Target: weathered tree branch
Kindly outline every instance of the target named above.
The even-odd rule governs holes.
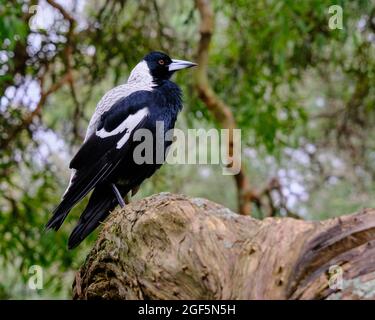
[[[198,67],[196,68],[195,81],[198,95],[212,114],[221,127],[229,129],[228,156],[230,160],[228,167],[240,167],[233,164],[240,161],[240,156],[233,153],[233,131],[236,127],[236,122],[229,106],[216,95],[209,83],[207,72],[208,64],[209,48],[214,30],[214,14],[209,0],[196,0],[196,6],[200,14],[201,19],[200,28],[200,39],[198,47],[197,59]],[[251,213],[251,201],[254,194],[251,189],[249,179],[244,170],[244,166],[240,165],[241,169],[239,173],[234,176],[237,188],[238,206],[239,213],[247,215]]]
[[[88,256],[84,265],[78,273],[73,287],[75,299],[103,298],[108,299],[330,299],[334,298],[373,299],[375,295],[373,283],[375,276],[375,209],[368,209],[356,214],[319,222],[297,220],[290,218],[267,218],[261,221],[245,216],[238,215],[219,205],[203,199],[193,199],[178,195],[160,194],[131,204],[124,209],[115,211],[106,223],[95,246]],[[328,274],[332,267],[342,271],[343,283],[340,291],[340,281],[335,282],[334,274]]]
[[[200,14],[201,19],[200,28],[200,38],[198,46],[197,60],[198,64],[195,75],[195,84],[199,97],[204,103],[215,119],[222,128],[229,129],[228,149],[229,167],[241,168],[239,172],[234,175],[237,191],[238,213],[250,216],[253,202],[261,211],[267,210],[269,216],[275,215],[282,208],[274,206],[274,200],[271,195],[271,191],[275,189],[273,181],[277,179],[273,179],[261,190],[257,190],[251,186],[249,177],[246,173],[244,164],[241,162],[241,154],[234,154],[234,147],[233,130],[237,127],[236,122],[230,107],[216,94],[209,83],[208,76],[209,49],[214,30],[214,13],[209,0],[196,0],[196,6]],[[287,214],[296,216],[285,207]],[[283,197],[280,186],[278,189],[281,199]],[[268,209],[263,198],[267,199],[269,203]]]

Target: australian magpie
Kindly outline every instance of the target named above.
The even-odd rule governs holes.
[[[89,201],[70,237],[68,243],[69,250],[74,248],[98,226],[118,204],[125,206],[123,198],[131,191],[133,196],[137,191],[141,183],[152,175],[162,164],[157,162],[137,164],[133,157],[133,152],[139,142],[132,138],[137,129],[148,129],[154,135],[156,131],[156,123],[161,121],[164,127],[165,132],[174,128],[177,116],[182,107],[182,94],[180,88],[174,83],[170,79],[175,71],[197,65],[188,61],[172,59],[166,54],[159,52],[151,52],[144,57],[142,61],[135,66],[130,75],[127,82],[114,88],[105,94],[99,102],[88,126],[84,142],[71,161],[70,166],[72,173],[69,185],[62,197],[61,202],[54,211],[53,215],[46,225],[47,229],[58,230],[64,221],[70,210],[93,189]],[[162,148],[165,153],[170,143],[166,142],[155,147]]]

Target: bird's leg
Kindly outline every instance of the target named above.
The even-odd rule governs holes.
[[[125,207],[125,203],[119,191],[114,183],[111,184],[111,185],[117,200],[121,208],[124,208]]]

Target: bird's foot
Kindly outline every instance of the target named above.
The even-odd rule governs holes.
[[[116,197],[117,200],[121,208],[124,208],[125,207],[125,203],[120,193],[115,184],[112,183],[112,188]]]

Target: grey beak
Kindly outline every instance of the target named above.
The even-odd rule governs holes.
[[[188,61],[173,59],[172,58],[172,62],[169,66],[169,71],[174,71],[178,70],[192,67],[197,65],[198,64]]]

